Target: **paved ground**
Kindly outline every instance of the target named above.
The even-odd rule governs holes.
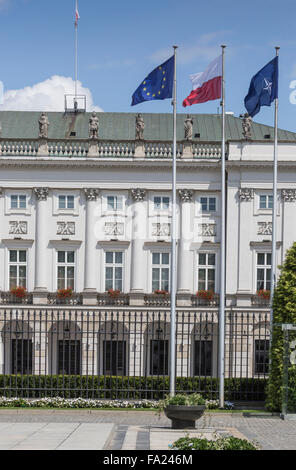
[[[62,410],[38,410],[22,409],[14,410],[0,410],[0,449],[80,449],[97,450],[101,449],[120,450],[160,450],[167,449],[168,444],[182,436],[186,432],[171,430],[171,422],[163,415],[159,418],[157,414],[153,411],[144,412],[140,411]],[[238,414],[206,413],[198,422],[193,435],[211,435],[215,430],[221,433],[226,432],[258,442],[262,449],[271,450],[296,450],[296,421],[284,421],[277,417],[256,415],[248,417]]]

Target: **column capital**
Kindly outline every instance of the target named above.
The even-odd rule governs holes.
[[[46,201],[49,194],[49,188],[45,187],[35,187],[37,188],[33,188],[33,191],[35,196],[37,200],[41,201]]]
[[[193,194],[193,190],[185,189],[179,189],[178,192],[179,197],[182,203],[183,202],[192,202]]]
[[[250,188],[240,188],[238,191],[238,193],[240,201],[247,201],[245,202],[251,201],[254,197],[254,189]]]
[[[296,202],[296,189],[282,189],[281,194],[282,200],[285,202]]]
[[[138,202],[143,202],[145,198],[146,194],[146,190],[141,188],[130,189],[131,198],[132,196],[133,201]]]
[[[88,202],[89,201],[96,201],[96,200],[100,193],[100,190],[95,188],[84,188],[83,191]]]

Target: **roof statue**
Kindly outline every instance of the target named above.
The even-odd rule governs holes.
[[[136,140],[143,140],[143,136],[145,125],[144,121],[141,114],[138,114],[136,118]]]
[[[89,120],[89,138],[94,139],[98,139],[99,124],[99,120],[95,111],[93,111],[91,116]]]
[[[251,139],[251,128],[252,120],[251,115],[250,117],[248,113],[243,114],[245,115],[241,115],[239,116],[243,118],[242,123],[242,129],[243,135],[245,139]]]
[[[192,140],[193,126],[193,120],[191,116],[187,115],[187,116],[185,120],[184,125],[185,137],[184,135],[185,140]]]
[[[48,138],[48,129],[50,124],[49,123],[48,117],[46,113],[42,112],[39,118],[39,122],[38,120],[39,126],[39,138]]]

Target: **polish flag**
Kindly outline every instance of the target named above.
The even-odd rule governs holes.
[[[75,19],[75,27],[77,28],[78,23],[78,19],[80,19],[79,13],[78,11],[78,7],[77,2],[76,0],[76,4]]]
[[[209,65],[205,71],[190,76],[192,84],[192,91],[188,97],[183,101],[183,107],[190,106],[193,104],[202,103],[206,102],[210,100],[215,100],[221,98],[222,70],[222,55],[213,60]]]

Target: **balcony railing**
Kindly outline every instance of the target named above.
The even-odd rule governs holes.
[[[173,145],[172,141],[157,141],[117,140],[103,139],[93,140],[86,138],[78,139],[74,138],[56,139],[26,139],[0,138],[0,156],[23,156],[32,157],[36,156],[61,157],[78,158],[76,157],[107,158],[131,158],[135,157],[150,158],[167,158],[171,159],[173,154]],[[206,159],[221,159],[221,150],[220,145],[216,142],[197,142],[179,141],[176,148],[177,158]]]
[[[130,295],[121,293],[116,295],[111,295],[107,293],[99,293],[97,297],[97,302],[99,306],[128,306],[129,304],[129,296]]]
[[[219,294],[214,294],[212,298],[204,298],[200,296],[194,295],[191,298],[191,302],[193,307],[205,306],[210,307],[215,307],[219,306]]]
[[[0,292],[0,305],[9,305],[18,304],[25,305],[29,305],[33,304],[33,295],[32,293],[28,293],[23,297],[18,297],[10,292]]]
[[[48,303],[50,305],[82,305],[82,294],[78,293],[72,293],[72,295],[68,297],[62,297],[57,293],[49,293],[47,297]]]
[[[170,298],[170,294],[146,294],[144,297],[144,303],[146,306],[157,307],[169,307],[171,304]]]

